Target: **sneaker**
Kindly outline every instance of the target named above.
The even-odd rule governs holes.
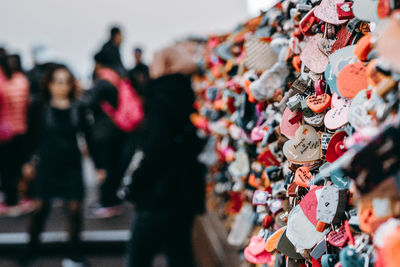
[[[77,261],[70,258],[67,258],[62,260],[61,265],[63,267],[85,267],[89,265],[83,260],[81,261]]]
[[[91,214],[96,218],[102,218],[102,219],[106,218],[110,218],[122,215],[123,213],[123,206],[121,205],[115,205],[117,206],[107,207],[95,207],[91,209]]]
[[[24,214],[27,214],[33,212],[35,209],[35,204],[34,200],[30,199],[24,199],[20,201],[19,205],[21,208]]]
[[[8,211],[6,215],[10,217],[18,217],[24,214],[23,208],[19,205],[14,205],[16,206],[9,206]]]

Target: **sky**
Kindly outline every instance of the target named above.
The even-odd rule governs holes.
[[[39,44],[47,47],[47,56],[63,62],[70,66],[80,79],[88,79],[93,67],[93,62],[92,58],[95,53],[108,38],[110,25],[121,25],[124,36],[124,42],[121,48],[123,61],[127,67],[133,66],[132,47],[138,44],[145,48],[145,60],[150,63],[153,52],[171,43],[175,40],[188,35],[202,35],[210,33],[219,33],[231,30],[239,23],[250,17],[247,0],[148,0],[144,1],[132,0],[1,0],[0,15],[0,46],[4,46],[12,53],[22,54],[23,64],[26,68],[32,67],[32,59],[30,55],[31,47]]]

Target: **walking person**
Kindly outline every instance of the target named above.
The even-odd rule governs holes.
[[[84,184],[82,174],[82,156],[78,146],[77,134],[84,132],[91,156],[96,162],[96,152],[92,142],[90,127],[91,122],[84,106],[79,104],[77,100],[77,82],[69,69],[63,65],[55,64],[45,75],[42,82],[42,106],[40,114],[37,119],[36,124],[40,126],[35,136],[35,152],[30,163],[27,163],[24,169],[35,169],[36,175],[34,187],[36,200],[35,207],[28,230],[30,239],[22,259],[23,264],[35,257],[39,243],[39,235],[43,230],[54,199],[62,199],[66,205],[68,210],[69,230],[69,239],[67,255],[69,261],[73,263],[82,262],[83,258],[80,249],[80,234],[83,226],[82,215],[82,205],[84,197]]]
[[[195,127],[191,123],[189,117],[193,110],[194,95],[189,74],[196,70],[196,65],[186,55],[185,51],[173,50],[177,52],[171,56],[177,60],[173,62],[174,69],[164,64],[172,64],[171,60],[162,60],[169,56],[162,53],[158,53],[161,57],[156,60],[155,64],[161,64],[165,66],[157,66],[157,78],[150,81],[146,89],[145,122],[141,133],[140,148],[143,152],[144,156],[138,169],[133,173],[132,182],[129,188],[129,197],[135,205],[135,210],[131,230],[131,238],[128,249],[128,267],[145,267],[150,266],[155,255],[162,250],[166,255],[170,267],[185,267],[194,266],[191,240],[192,228],[195,215],[204,212],[205,206],[205,167],[196,160],[204,145],[204,141],[197,136]]]
[[[98,148],[99,162],[101,171],[98,175],[100,184],[100,192],[99,202],[91,208],[93,216],[100,218],[108,218],[120,215],[123,213],[122,200],[117,196],[117,192],[120,185],[125,170],[129,164],[129,160],[126,155],[133,155],[127,151],[127,143],[132,132],[138,125],[143,117],[143,113],[141,101],[129,82],[123,78],[119,72],[119,63],[104,50],[102,50],[95,55],[96,67],[94,72],[95,80],[94,86],[89,90],[84,97],[84,101],[88,107],[92,110],[94,118],[94,141]]]

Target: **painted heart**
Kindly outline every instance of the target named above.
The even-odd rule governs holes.
[[[319,6],[316,7],[314,11],[315,16],[320,19],[328,23],[336,25],[339,25],[344,23],[347,22],[347,19],[343,20],[339,20],[338,17],[336,6],[336,4],[341,3],[342,3],[346,0],[322,0]]]
[[[318,44],[319,40],[321,39],[323,35],[321,34],[316,34],[311,37],[308,40],[305,47],[301,53],[300,58],[304,65],[312,71],[316,73],[323,73],[329,63],[328,57],[319,49]]]
[[[304,166],[302,166],[297,169],[295,173],[295,183],[300,186],[304,187],[308,187],[308,181],[314,177],[310,172],[308,167]]]
[[[332,98],[332,107],[326,114],[324,121],[325,126],[330,130],[335,130],[343,126],[348,123],[348,115],[350,108],[350,100],[343,98],[342,98],[335,93],[333,93]]]
[[[315,161],[320,158],[320,147],[318,135],[315,129],[311,126],[307,125],[303,125],[298,128],[295,135],[295,139],[286,142],[283,147],[283,152],[287,159],[290,161],[298,163],[305,163]]]
[[[344,226],[341,226],[337,231],[333,231],[328,234],[328,242],[333,246],[339,247],[343,247],[345,244],[347,240],[347,235]]]
[[[367,89],[368,87],[366,68],[362,62],[357,62],[352,64],[345,66],[339,73],[337,77],[337,87],[339,91],[341,96],[352,99],[356,96],[358,92],[364,89]]]
[[[348,136],[346,132],[345,131],[342,131],[335,133],[330,140],[328,146],[326,154],[326,161],[330,162],[331,163],[335,161],[344,154],[347,150],[344,144],[344,139]]]
[[[281,133],[290,139],[294,139],[297,130],[300,126],[299,122],[292,124],[289,121],[289,119],[292,115],[293,117],[294,112],[293,112],[288,108],[286,108],[283,114],[280,126]]]
[[[323,95],[312,95],[307,98],[307,104],[309,108],[313,111],[317,113],[320,113],[326,110],[330,105],[331,99],[330,95],[326,94],[321,94]]]
[[[319,39],[317,44],[320,51],[324,53],[327,56],[329,56],[331,53],[332,48],[335,42],[335,40],[325,39],[326,38],[322,38],[320,39]]]

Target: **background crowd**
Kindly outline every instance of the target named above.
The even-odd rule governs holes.
[[[123,41],[123,34],[117,26],[110,29],[110,38],[93,57],[95,65],[91,88],[82,88],[68,67],[58,62],[40,62],[35,59],[35,65],[29,72],[22,69],[20,56],[7,53],[4,48],[0,48],[0,185],[3,199],[0,205],[0,216],[17,216],[31,212],[31,220],[28,226],[29,242],[19,262],[26,265],[35,257],[42,232],[54,199],[62,199],[66,206],[69,220],[69,248],[66,255],[71,262],[84,265],[85,260],[80,249],[80,236],[83,226],[83,203],[85,196],[82,161],[83,156],[90,155],[96,170],[96,177],[99,184],[98,201],[90,205],[90,215],[100,219],[121,215],[123,211],[121,195],[118,194],[122,180],[135,153],[139,151],[144,155],[130,182],[124,185],[124,197],[135,204],[135,214],[132,226],[132,239],[129,246],[128,266],[149,266],[154,255],[161,249],[165,251],[172,266],[190,266],[193,262],[190,241],[194,215],[204,210],[204,167],[196,160],[205,143],[198,136],[188,117],[194,112],[193,105],[194,97],[189,76],[198,70],[190,40],[157,52],[150,70],[142,61],[142,48],[136,47],[132,50],[136,65],[128,71],[122,63],[119,47]],[[163,228],[157,227],[160,220],[165,220]]]

